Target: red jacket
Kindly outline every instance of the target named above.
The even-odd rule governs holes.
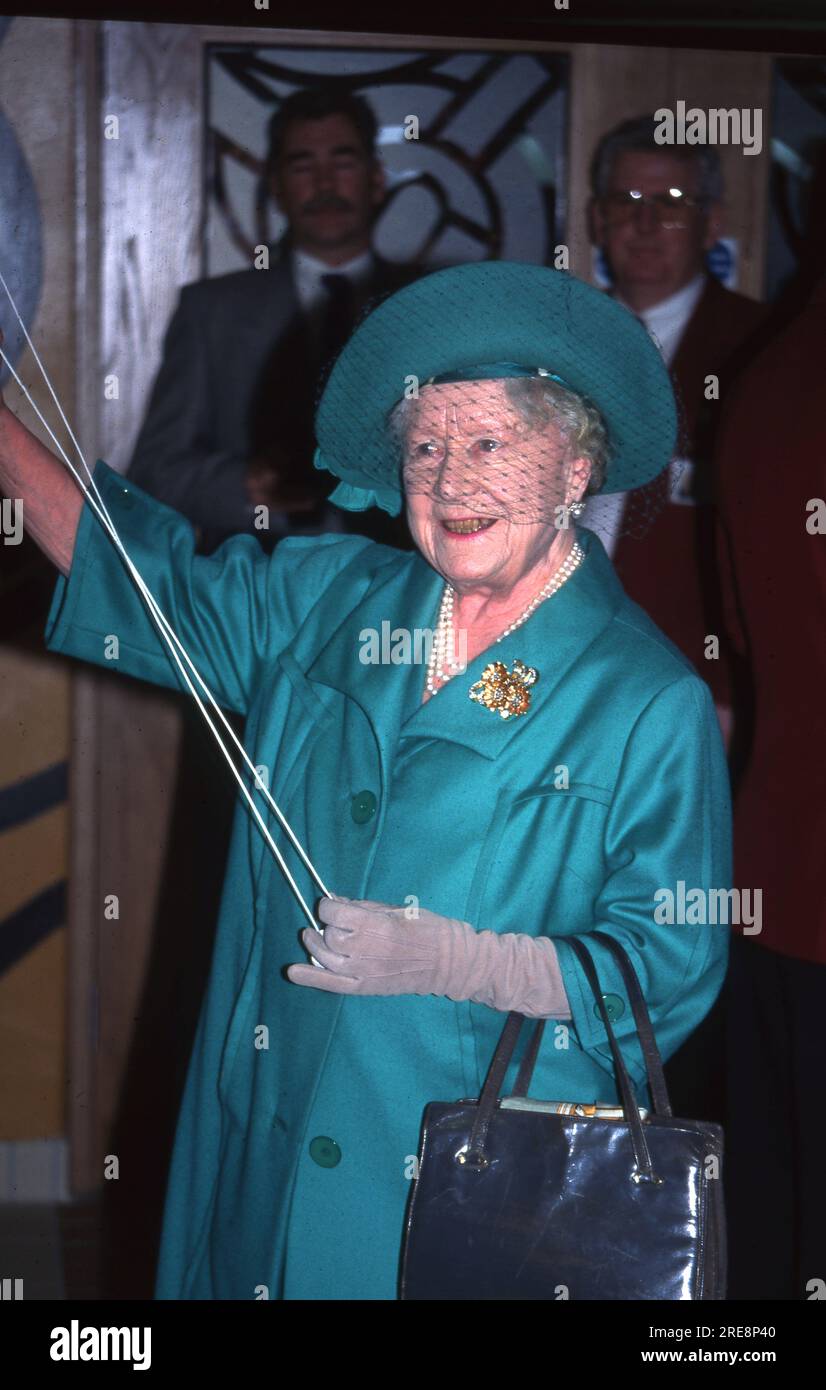
[[[747,344],[766,313],[764,306],[726,289],[710,277],[680,342],[670,369],[681,416],[681,435],[677,454],[694,462],[693,492],[696,506],[667,502],[647,533],[638,539],[631,535],[620,536],[613,562],[625,589],[694,664],[720,704],[731,704],[733,654],[724,629],[716,565],[712,470],[713,444],[722,399],[747,354]],[[713,374],[720,379],[720,401],[705,400],[705,378]],[[720,636],[720,659],[705,659],[707,634]]]
[[[826,965],[826,560],[826,535],[811,532],[813,513],[806,509],[810,499],[826,499],[826,283],[823,279],[805,310],[760,355],[732,394],[720,435],[718,466],[722,580],[730,631],[749,659],[754,691],[754,722],[751,749],[735,803],[735,884],[763,890],[763,931],[752,940],[783,954]]]

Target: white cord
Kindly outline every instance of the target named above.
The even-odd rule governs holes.
[[[49,378],[19,313],[6,281],[0,272],[0,282],[5,290],[18,321],[91,483],[90,489],[75,468],[1,347],[0,355],[57,448],[65,464],[84,494],[87,501],[114,543],[135,583],[186,684],[234,775],[267,842],[310,923],[316,930],[320,929],[270,833],[213,721],[191,681],[175,648],[177,647],[254,776],[255,788],[262,792],[323,894],[331,896],[298,839],[261,779],[246,751],[174,630],[169,623],[125,549]]]

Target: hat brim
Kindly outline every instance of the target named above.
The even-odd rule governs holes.
[[[662,472],[675,452],[677,413],[670,378],[662,358],[642,323],[609,296],[567,273],[522,263],[488,261],[449,268],[424,276],[383,301],[356,330],[333,367],[317,410],[315,467],[329,470],[342,481],[329,500],[351,511],[376,505],[395,516],[402,508],[398,458],[386,422],[398,400],[413,395],[428,378],[483,362],[505,361],[538,364],[555,373],[599,408],[608,430],[610,450],[602,493],[618,492],[642,486]]]

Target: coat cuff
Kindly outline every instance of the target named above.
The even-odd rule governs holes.
[[[613,1057],[607,1033],[597,1003],[581,965],[563,936],[556,936],[554,940],[562,979],[570,1007],[572,1027],[584,1051],[595,1055],[597,1061],[614,1075]],[[637,1090],[647,1084],[647,1073],[637,1035],[632,1009],[618,964],[609,952],[586,936],[583,942],[592,954],[604,1001],[609,1012],[613,1031],[630,1076]]]

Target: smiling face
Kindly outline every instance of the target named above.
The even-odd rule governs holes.
[[[426,560],[460,593],[478,590],[506,594],[547,559],[553,546],[563,547],[573,534],[556,528],[557,508],[568,506],[585,492],[591,467],[586,459],[567,460],[567,443],[554,425],[533,429],[507,396],[504,380],[442,384],[425,387],[409,410],[403,454],[403,477],[409,525],[415,542]]]
[[[340,263],[368,248],[372,213],[381,200],[384,183],[382,166],[370,157],[362,142],[355,124],[342,112],[317,119],[293,120],[287,126],[277,167],[272,179],[272,190],[278,207],[288,218],[295,246],[332,264]]]

